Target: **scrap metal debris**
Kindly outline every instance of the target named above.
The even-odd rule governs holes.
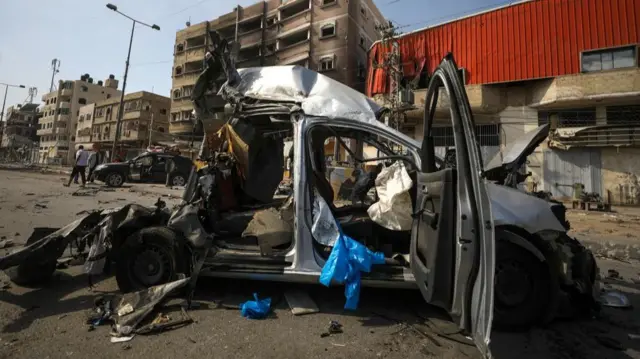
[[[619,308],[624,309],[631,308],[631,303],[626,295],[618,291],[609,291],[602,294],[600,298],[601,304],[608,307]]]
[[[614,269],[609,269],[608,272],[608,278],[617,279],[622,279],[618,271]]]
[[[300,290],[293,289],[285,291],[284,295],[288,303],[290,308],[293,315],[301,315],[315,313],[319,312],[319,309],[315,303],[308,294]]]
[[[0,249],[4,249],[9,248],[13,246],[14,246],[14,244],[13,240],[7,239],[4,239],[0,240]]]
[[[343,325],[336,321],[332,320],[331,322],[330,320],[329,326],[326,332],[321,333],[321,337],[327,337],[332,335],[337,334],[343,333]]]

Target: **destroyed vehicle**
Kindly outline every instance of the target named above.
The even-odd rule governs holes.
[[[193,96],[199,118],[206,130],[212,118],[204,97],[208,81],[213,82],[223,70],[229,80],[218,92],[227,102],[228,121],[218,133],[206,131],[201,158],[206,158],[209,164],[191,175],[185,191],[183,205],[173,213],[166,229],[147,228],[133,238],[144,238],[125,242],[128,248],[118,260],[117,278],[121,290],[129,291],[160,283],[197,267],[201,275],[281,281],[317,282],[331,252],[336,235],[334,220],[345,234],[373,250],[384,253],[384,264],[374,266],[370,273],[362,273],[362,284],[385,287],[418,287],[428,303],[445,308],[463,330],[471,334],[479,348],[486,354],[493,320],[502,327],[525,327],[554,318],[562,303],[588,311],[593,309],[597,267],[591,253],[566,233],[562,208],[509,187],[492,183],[483,177],[483,166],[468,100],[453,58],[449,55],[432,75],[426,99],[424,137],[422,144],[383,124],[380,119],[385,110],[365,96],[321,74],[295,65],[234,70],[225,54],[207,53],[207,68],[198,80]],[[374,221],[367,201],[357,200],[342,206],[335,203],[337,189],[327,178],[325,144],[332,138],[357,164],[376,163],[403,169],[410,179],[404,213],[380,210]],[[450,114],[455,136],[455,162],[438,170],[431,131],[439,91],[445,91],[451,100]],[[293,139],[293,194],[286,198],[274,196],[284,171],[283,138]],[[364,159],[360,154],[363,143],[378,149],[381,157]],[[402,218],[401,225],[390,225],[392,217]]]
[[[172,160],[174,164],[173,169],[170,174],[169,184],[175,186],[184,186],[189,176],[193,163],[189,158],[172,153],[146,152],[130,160],[123,162],[106,163],[98,165],[94,171],[95,179],[99,180],[112,187],[120,187],[126,182],[146,182],[165,183],[167,175],[167,161]]]

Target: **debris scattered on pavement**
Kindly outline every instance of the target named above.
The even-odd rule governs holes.
[[[319,312],[319,309],[315,303],[307,293],[300,290],[293,289],[285,291],[284,295],[290,308],[293,315],[301,315],[315,313]]]
[[[254,293],[253,296],[255,300],[242,303],[240,306],[242,316],[251,319],[263,319],[267,317],[270,312],[271,298],[259,299],[257,293]]]
[[[336,334],[343,333],[343,325],[336,321],[332,320],[331,322],[330,320],[329,326],[327,331],[321,334],[321,337],[327,337],[331,335]]]
[[[618,291],[609,291],[602,294],[600,298],[600,301],[603,306],[617,308],[625,309],[631,307],[631,303],[626,295]]]
[[[614,269],[609,269],[608,272],[608,278],[617,279],[622,279],[618,271]]]
[[[44,209],[49,207],[45,204],[40,203],[36,203],[34,206],[35,208],[39,208]]]
[[[32,196],[36,194],[34,193],[30,192],[25,194],[27,196]]]
[[[133,339],[135,335],[130,335],[132,336],[125,336],[117,337],[113,336],[110,338],[110,342],[113,343],[118,343],[127,342]]]
[[[12,247],[14,244],[13,240],[2,238],[4,239],[0,240],[0,249],[4,249]]]

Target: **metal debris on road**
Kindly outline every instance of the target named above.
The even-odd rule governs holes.
[[[622,279],[618,271],[614,269],[609,269],[607,273],[608,273],[608,278],[617,279]]]
[[[284,295],[290,308],[293,315],[299,315],[310,314],[319,312],[319,309],[315,303],[306,292],[299,290],[292,289],[285,291]]]
[[[631,303],[626,295],[618,291],[609,291],[602,294],[600,298],[600,301],[603,306],[617,308],[625,309],[627,308],[631,308]]]
[[[343,325],[336,321],[332,320],[331,322],[330,320],[329,326],[327,331],[321,334],[321,337],[327,337],[331,335],[336,334],[343,333]]]
[[[4,249],[9,248],[14,246],[14,244],[13,240],[9,239],[3,239],[1,240],[0,241],[0,249]]]
[[[130,335],[132,336],[127,336],[115,337],[113,336],[110,338],[110,342],[113,343],[118,343],[127,342],[133,339],[135,335]]]

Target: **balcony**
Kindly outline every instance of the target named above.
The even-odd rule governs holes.
[[[239,43],[241,48],[249,47],[253,45],[260,44],[262,41],[262,31],[257,31],[255,32],[254,32],[242,35],[239,36]]]
[[[286,19],[280,21],[280,30],[285,32],[292,29],[299,27],[303,25],[309,25],[310,23],[311,15],[310,11],[306,11],[295,15]]]
[[[310,5],[308,0],[289,0],[287,1],[282,1],[283,4],[278,8],[280,13],[280,17],[281,21],[284,21],[299,14],[304,12],[308,12],[310,9],[309,5]]]
[[[261,32],[262,26],[262,14],[258,14],[260,15],[255,15],[239,21],[238,26],[238,31],[240,35],[257,32]]]
[[[39,129],[36,131],[36,135],[39,136],[47,135],[51,135],[55,133],[54,128],[46,128],[44,129]]]
[[[310,44],[307,40],[307,42],[299,43],[299,46],[292,45],[283,50],[279,50],[277,53],[277,58],[278,64],[283,65],[289,65],[309,58],[310,50]]]
[[[62,88],[60,95],[63,96],[69,96],[69,97],[73,95],[73,89]]]
[[[60,102],[59,103],[59,107],[62,108],[67,108],[67,109],[71,107],[71,103],[67,101],[62,101]]]
[[[87,128],[83,128],[77,131],[77,136],[90,136],[92,128],[90,127],[85,127]]]

